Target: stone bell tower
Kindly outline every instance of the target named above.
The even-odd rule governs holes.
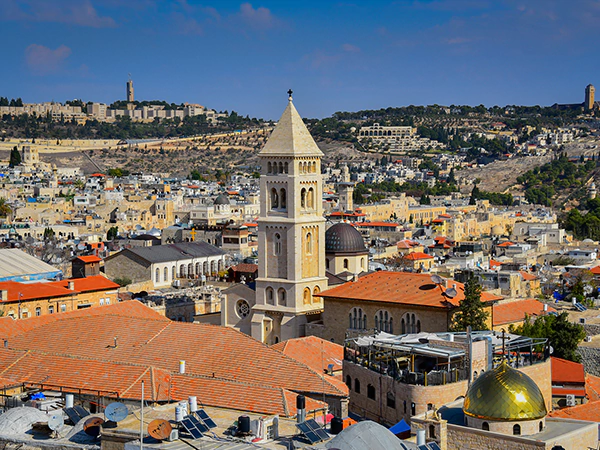
[[[256,302],[252,310],[251,334],[254,338],[269,344],[305,335],[305,324],[319,317],[323,309],[322,299],[314,295],[327,288],[327,279],[325,275],[325,221],[322,211],[322,188],[321,161],[322,153],[311,136],[293,104],[290,89],[288,104],[271,136],[259,154],[261,160],[260,201],[260,215],[258,221],[259,272],[256,281]]]

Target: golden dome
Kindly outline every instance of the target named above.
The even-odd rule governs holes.
[[[543,396],[538,386],[530,377],[519,371],[511,368],[504,360],[499,366],[492,370],[483,374],[472,383],[465,397],[463,409],[465,414],[480,419],[494,421],[508,421],[540,419],[546,416],[547,410]]]

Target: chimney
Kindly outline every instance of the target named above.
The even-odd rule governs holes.
[[[75,285],[74,281],[68,281],[68,289],[71,290],[75,290]]]
[[[0,300],[3,301],[7,301],[8,299],[8,290],[1,290],[0,293],[1,297]]]
[[[297,406],[297,423],[300,423],[305,422],[306,418],[305,400],[305,396],[303,395],[298,395],[296,400]]]

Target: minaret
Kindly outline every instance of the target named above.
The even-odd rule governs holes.
[[[252,311],[252,337],[269,344],[305,335],[305,325],[312,318],[318,318],[323,308],[322,299],[313,295],[327,288],[327,279],[325,275],[325,221],[322,211],[322,188],[321,161],[322,153],[311,136],[292,102],[292,91],[289,90],[288,104],[271,136],[259,154],[261,160],[260,201],[260,216],[258,222],[259,271],[256,281],[256,302]]]

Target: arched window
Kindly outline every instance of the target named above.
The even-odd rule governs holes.
[[[352,377],[351,379],[350,375],[346,375],[346,384],[350,390],[352,387]]]
[[[539,432],[542,432],[543,430],[543,421],[540,421],[539,426]]]
[[[279,167],[278,170],[279,168],[278,172],[280,173],[283,173],[283,163],[281,162],[279,162]]]
[[[401,320],[401,334],[406,334],[406,325],[405,320],[403,317]]]
[[[266,303],[269,304],[274,305],[274,293],[272,288],[270,287],[269,286],[266,290]]]
[[[35,311],[35,315],[38,316],[42,315],[41,314],[41,307],[36,307]]]
[[[369,384],[368,383],[367,390],[367,397],[370,399],[375,400],[376,394],[375,388],[373,385]]]
[[[476,371],[474,371],[473,376],[473,380],[475,380],[478,376],[478,372]]]
[[[349,261],[346,257],[343,261],[343,265],[344,269],[348,269],[349,267]]]
[[[282,306],[285,306],[286,304],[286,293],[285,289],[281,288],[279,289],[278,290],[278,304]]]
[[[483,422],[482,425],[482,430],[487,431],[489,431],[489,424],[487,422]]]
[[[435,439],[435,427],[434,425],[430,425],[429,428],[429,436],[431,439]]]
[[[320,293],[320,288],[319,286],[315,286],[313,290],[313,301],[314,303],[318,303],[320,300],[320,298],[316,295]]]
[[[365,258],[363,258],[365,257],[361,258],[361,262],[360,265],[362,270],[366,269],[365,268],[364,264]]]
[[[186,277],[186,273],[185,272],[186,265],[182,264],[181,263],[179,270],[179,277],[182,278]]]
[[[155,281],[156,283],[160,283],[160,272],[159,268],[156,268],[155,273]]]
[[[195,267],[194,274],[196,275],[200,275],[200,264],[198,261],[196,264],[195,262]]]
[[[366,315],[360,307],[353,307],[350,313],[350,329],[367,329],[367,322]]]
[[[416,328],[416,332],[419,333],[421,332],[421,323],[419,319],[417,322]]]
[[[317,172],[317,163],[315,162],[313,162],[312,168],[312,172],[315,173]]]
[[[172,279],[174,280],[176,277],[176,266],[172,266]]]
[[[305,209],[306,207],[306,190],[307,189],[303,188],[301,190],[301,208]]]
[[[210,273],[212,274],[216,273],[216,268],[215,261],[210,261]]]
[[[280,189],[280,200],[281,208],[286,210],[287,206],[286,189],[282,189],[284,188]]]
[[[308,287],[304,289],[303,294],[303,302],[306,306],[307,305],[311,303],[311,292],[309,288]]]
[[[360,393],[360,380],[359,382],[358,378],[355,378],[354,387],[354,389],[356,393]]]
[[[521,428],[519,424],[515,424],[513,427],[513,435],[521,435]]]
[[[164,269],[164,281],[167,282],[168,282],[168,269],[166,266]]]
[[[312,253],[312,235],[309,231],[306,235],[306,244],[305,242],[306,248],[306,253],[307,255],[311,255]]]
[[[273,253],[276,257],[277,256],[281,254],[281,247],[282,245],[281,240],[281,236],[278,232],[274,234],[273,247]]]
[[[271,190],[271,209],[278,209],[279,207],[279,201],[278,196],[277,189],[273,188]]]
[[[193,277],[193,264],[191,263],[189,263],[187,269],[187,274],[189,278]]]
[[[315,208],[315,200],[314,189],[311,187],[308,192],[307,207],[307,208],[312,210],[313,209]]]
[[[271,162],[268,162],[267,167],[267,173],[269,173],[269,175],[272,171],[272,167]]]
[[[285,162],[284,167],[284,171],[286,174],[289,173],[289,166],[288,162]]]

